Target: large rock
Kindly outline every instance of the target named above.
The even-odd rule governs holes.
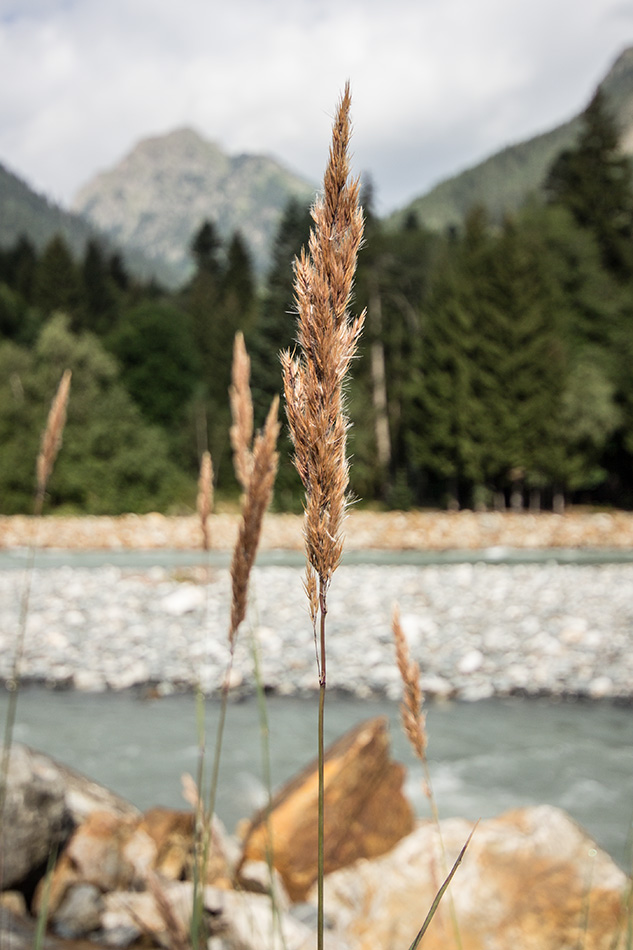
[[[624,947],[626,876],[563,811],[547,805],[516,810],[479,824],[451,886],[423,940],[424,950],[449,950],[456,946],[448,894],[452,895],[463,950],[564,950],[581,947],[585,950],[613,950]],[[324,879],[325,912],[336,933],[351,950],[376,950],[409,946],[420,928],[446,872],[440,839],[433,822],[423,823],[386,856],[335,872]],[[446,819],[440,826],[449,870],[471,831],[472,824],[462,819]]]
[[[117,815],[138,815],[137,809],[120,797],[46,755],[15,742],[10,750],[6,797],[0,839],[0,889],[7,889],[19,884],[45,864],[53,848],[61,848],[77,824],[98,807]]]
[[[387,719],[378,717],[356,727],[336,742],[326,751],[324,772],[325,788],[325,873],[345,866],[362,857],[374,857],[388,851],[402,838],[410,833],[414,825],[413,811],[402,791],[405,771],[403,766],[391,760]],[[245,835],[243,861],[265,860],[268,846],[268,824],[272,831],[272,848],[275,866],[280,873],[290,898],[295,901],[302,901],[316,878],[317,846],[318,777],[315,762],[290,782],[275,796],[268,821],[265,810],[256,815]]]
[[[18,744],[11,747],[0,838],[0,884],[2,889],[8,889],[21,882],[35,869],[45,863],[51,850],[61,845],[71,829],[66,808],[64,783],[56,764],[49,758]]]
[[[100,915],[104,908],[100,895],[146,890],[148,879],[157,873],[163,881],[192,878],[195,841],[194,813],[155,807],[140,817],[114,815],[108,812],[94,811],[74,832],[53,871],[48,896],[48,912],[55,930],[65,936],[85,936],[100,928]],[[216,820],[213,825],[205,878],[206,882],[228,887],[232,876],[221,824]],[[43,892],[41,888],[34,906],[39,908]]]
[[[210,937],[209,947],[218,950],[313,950],[316,940],[314,929],[282,909],[274,915],[270,899],[260,894],[224,890],[206,885],[201,896]],[[139,893],[113,893],[105,896],[100,939],[109,946],[126,946],[145,935],[161,946],[178,945],[173,939],[174,929],[186,938],[189,931],[194,888],[190,882],[158,882],[152,890]],[[335,934],[325,933],[325,950],[348,950]],[[167,917],[173,922],[168,925]]]

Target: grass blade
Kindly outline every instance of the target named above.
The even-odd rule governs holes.
[[[452,879],[462,861],[468,847],[479,822],[479,819],[475,824],[468,838],[455,861],[451,870],[436,895],[425,920],[421,928],[416,937],[410,946],[408,950],[417,950],[420,943],[429,926]]]

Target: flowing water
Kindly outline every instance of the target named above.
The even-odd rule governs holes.
[[[633,708],[605,702],[557,702],[545,700],[497,699],[468,703],[433,704],[428,709],[429,757],[433,785],[441,816],[490,817],[510,808],[546,802],[564,808],[624,867],[631,868],[633,816]],[[134,692],[102,693],[58,692],[32,687],[23,689],[19,697],[15,739],[38,748],[113,789],[143,809],[157,804],[184,808],[180,781],[184,771],[196,775],[198,751],[196,707],[193,695],[176,695],[146,701]],[[253,698],[229,705],[216,810],[230,830],[264,802],[262,746],[257,703]],[[272,783],[276,787],[315,757],[317,706],[315,698],[267,698]],[[346,555],[346,563],[420,564],[483,560],[490,563],[549,562],[575,564],[633,560],[633,552],[577,551],[536,552],[493,549],[482,552],[368,552]],[[364,719],[383,714],[390,719],[394,757],[408,765],[406,791],[421,816],[428,816],[428,804],[422,793],[421,769],[412,758],[400,728],[397,704],[386,700],[347,699],[329,693],[326,705],[326,730],[328,743]],[[154,563],[171,568],[201,560],[195,552],[39,552],[38,566],[96,567],[110,562],[122,567],[150,568]],[[207,775],[211,766],[218,710],[217,701],[206,702]],[[259,563],[296,565],[299,570],[303,556],[284,552],[266,552]],[[24,567],[26,551],[0,552],[0,570]],[[5,721],[7,694],[0,691],[0,725]],[[225,565],[227,555],[213,555],[219,565]]]
[[[539,803],[556,804],[572,814],[623,867],[631,867],[631,835],[633,815],[633,709],[604,702],[579,703],[513,699],[431,705],[428,712],[429,756],[433,786],[442,817],[457,815],[471,819],[492,816],[510,808]],[[20,693],[15,738],[42,750],[115,790],[143,809],[157,804],[185,808],[181,793],[181,774],[196,774],[197,750],[196,704],[193,695],[175,695],[156,700],[141,699],[132,692],[92,694],[52,691],[31,687]],[[232,703],[228,709],[217,810],[230,831],[264,801],[261,733],[257,703],[251,699]],[[314,758],[316,746],[316,698],[267,698],[271,771],[276,786]],[[409,766],[406,789],[420,816],[429,814],[421,788],[421,770],[413,761],[399,727],[397,703],[354,700],[330,695],[326,705],[327,740],[331,741],[362,720],[379,715],[389,716],[394,756]],[[218,703],[206,702],[207,775],[214,746]],[[7,695],[0,694],[0,722],[5,718]]]

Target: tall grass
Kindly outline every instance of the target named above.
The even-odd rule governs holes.
[[[249,379],[250,365],[242,334],[238,333],[235,337],[230,394],[233,422],[230,432],[235,472],[242,489],[242,514],[230,570],[232,596],[228,633],[229,657],[222,682],[220,706],[214,748],[207,809],[204,805],[204,761],[205,757],[204,712],[202,691],[198,688],[198,730],[199,760],[196,793],[193,797],[196,813],[196,853],[194,861],[193,902],[189,939],[193,950],[198,950],[206,938],[203,926],[203,891],[208,861],[213,844],[213,826],[224,732],[238,630],[246,617],[249,582],[259,543],[264,515],[271,502],[278,461],[276,447],[279,431],[277,397],[273,400],[262,431],[253,436],[253,410]],[[210,454],[206,451],[202,456],[198,485],[197,506],[203,549],[209,551],[209,530],[208,521],[212,506],[213,490],[213,468]],[[162,915],[168,931],[172,933],[173,923],[167,914]],[[179,950],[182,939],[181,934],[173,939]],[[209,578],[207,562],[206,585],[208,592]],[[164,903],[164,894],[159,903],[159,910]]]
[[[295,464],[305,489],[304,533],[307,564],[305,581],[315,644],[319,691],[318,732],[318,949],[322,950],[324,922],[323,899],[324,857],[324,712],[327,681],[326,624],[330,583],[341,558],[343,545],[342,526],[347,500],[349,465],[346,453],[346,435],[349,424],[344,408],[344,382],[363,327],[364,313],[353,319],[348,312],[364,225],[359,199],[359,180],[349,178],[350,89],[347,83],[336,113],[323,191],[312,208],[313,225],[308,247],[295,262],[295,298],[298,314],[298,353],[283,352],[282,363],[286,409],[293,444]]]
[[[46,425],[42,433],[40,450],[36,462],[36,484],[33,509],[34,517],[33,533],[30,542],[20,602],[18,626],[11,673],[8,683],[9,699],[3,738],[2,760],[0,764],[0,829],[2,825],[6,799],[9,764],[16,716],[32,579],[37,547],[37,525],[42,513],[47,488],[62,442],[72,375],[68,368],[63,374],[51,404]],[[0,868],[0,882],[2,877]]]

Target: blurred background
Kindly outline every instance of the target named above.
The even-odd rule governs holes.
[[[243,329],[250,355],[258,422],[280,387],[278,352],[294,341],[292,261],[308,237],[311,204],[325,164],[331,116],[346,79],[353,85],[353,171],[360,176],[367,222],[353,308],[367,308],[367,324],[349,392],[353,490],[365,503],[385,507],[554,508],[570,504],[632,506],[633,388],[633,240],[633,11],[616,1],[497,2],[359,2],[240,0],[230,5],[202,3],[0,1],[0,512],[30,511],[39,434],[62,370],[72,367],[73,385],[64,448],[51,481],[48,511],[103,513],[192,510],[200,454],[211,449],[221,504],[238,497],[229,459],[227,390],[234,333]],[[275,501],[277,509],[298,510],[301,496],[285,439]]]

